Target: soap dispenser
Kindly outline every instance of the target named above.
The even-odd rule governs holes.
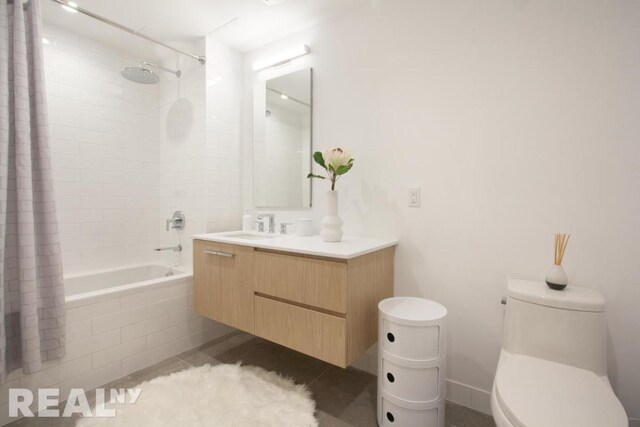
[[[252,226],[253,224],[252,219],[252,215],[250,214],[250,210],[249,208],[245,208],[244,214],[242,218],[242,231],[249,232],[247,231],[252,231]]]

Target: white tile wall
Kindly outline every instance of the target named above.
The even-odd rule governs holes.
[[[0,386],[0,425],[8,423],[8,389],[14,387],[28,388],[34,390],[40,387],[59,387],[61,396],[67,396],[70,388],[83,388],[87,391],[184,351],[233,331],[233,329],[194,314],[190,307],[192,298],[192,278],[186,278],[170,284],[161,284],[122,296],[115,295],[110,299],[68,309],[67,342],[67,353],[60,362],[47,362],[42,370],[32,375],[23,375],[20,370],[12,372],[6,382]]]
[[[160,158],[160,116],[158,107],[159,85],[142,85],[129,82],[120,76],[120,69],[126,65],[134,65],[143,59],[126,53],[67,30],[47,24],[44,31],[51,44],[45,45],[46,75],[49,98],[50,121],[56,183],[58,215],[60,225],[65,273],[152,260],[155,255],[150,249],[160,243],[165,213],[159,210]]]
[[[161,149],[160,164],[162,172],[160,181],[161,187],[160,202],[162,211],[167,218],[174,210],[183,210],[186,218],[185,229],[179,232],[163,233],[164,245],[174,245],[180,242],[183,247],[181,264],[191,265],[191,240],[189,236],[195,233],[202,233],[206,231],[206,181],[207,165],[205,161],[205,82],[206,68],[191,59],[182,57],[167,66],[174,68],[180,68],[182,72],[180,79],[169,77],[161,84],[159,100],[161,123]],[[194,51],[204,52],[204,40],[193,47]],[[165,258],[176,257],[171,253],[164,253]]]
[[[46,24],[46,36],[52,42],[46,46],[46,73],[49,95],[57,197],[65,273],[151,261],[189,266],[192,260],[190,234],[231,229],[240,227],[241,207],[241,152],[240,135],[241,113],[241,55],[212,39],[202,40],[193,47],[194,51],[206,51],[210,59],[204,67],[191,59],[175,56],[165,58],[162,65],[183,71],[181,78],[160,71],[160,84],[142,85],[128,81],[120,76],[120,69],[152,58],[143,55],[136,57],[65,29]],[[187,217],[184,231],[165,231],[165,221],[175,210],[182,210]],[[155,253],[150,249],[160,246],[172,246],[179,243],[184,247],[181,254],[170,252]]]
[[[162,72],[159,85],[141,85],[130,82],[120,76],[120,68],[154,57],[136,57],[82,35],[45,23],[45,33],[51,43],[45,46],[45,56],[58,209],[65,272],[69,273],[149,261],[191,266],[191,234],[239,228],[241,220],[240,128],[241,118],[241,55],[212,40],[202,40],[194,50],[205,50],[210,59],[205,68],[189,60],[178,59],[162,62],[166,67],[183,69],[180,80]],[[26,376],[15,370],[0,388],[0,426],[8,422],[8,389],[12,387],[60,387],[63,397],[73,387],[91,389],[232,331],[228,327],[198,316],[192,310],[192,279],[185,279],[176,283],[156,286],[135,293],[92,301],[67,302],[67,354],[62,360],[47,363],[41,372]],[[186,229],[181,232],[165,232],[165,220],[178,208],[186,213]],[[184,253],[153,253],[152,247],[182,243]]]

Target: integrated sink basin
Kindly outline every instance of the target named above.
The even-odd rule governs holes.
[[[222,234],[220,236],[229,237],[243,239],[254,240],[258,240],[271,239],[277,237],[276,235],[272,235],[253,233],[235,232],[230,233]]]

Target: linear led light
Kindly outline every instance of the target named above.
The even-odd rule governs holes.
[[[282,53],[276,56],[266,59],[255,62],[252,67],[254,71],[259,71],[268,68],[276,67],[284,65],[288,63],[293,60],[306,55],[310,53],[310,48],[306,45],[301,45],[294,49],[289,50]]]
[[[67,4],[66,5],[62,5],[62,8],[66,11],[71,13],[75,13],[79,12],[77,10],[78,5],[75,2],[69,1],[65,3]]]

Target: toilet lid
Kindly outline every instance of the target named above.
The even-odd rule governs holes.
[[[499,404],[512,423],[519,427],[606,427],[629,426],[625,411],[609,386],[592,372],[586,370],[532,357],[520,355],[513,355],[500,366],[496,375],[496,393]]]

